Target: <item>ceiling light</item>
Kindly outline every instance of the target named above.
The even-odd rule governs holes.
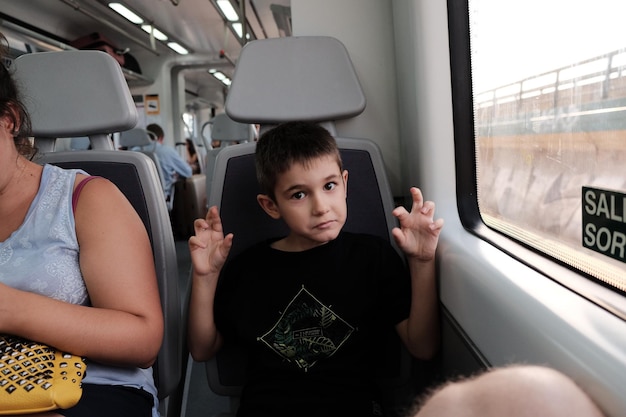
[[[215,69],[209,69],[208,72],[214,77],[225,85],[230,86],[232,82],[230,78],[220,71],[219,71]]]
[[[179,44],[175,42],[170,42],[166,45],[176,52],[182,55],[186,55],[190,52],[188,50]]]
[[[231,22],[238,21],[239,19],[238,13],[236,12],[231,3],[230,0],[217,0],[217,4],[220,9],[226,18]]]
[[[237,33],[238,37],[241,38],[243,37],[242,28],[242,24],[240,23],[232,23],[233,30]]]
[[[135,24],[141,24],[145,21],[141,17],[134,12],[128,9],[127,7],[120,3],[109,3],[108,6],[122,16],[131,22]]]
[[[240,39],[243,38],[243,29],[242,31],[243,26],[242,23],[237,22],[235,23],[231,23],[232,27],[232,28]],[[247,39],[250,39],[250,33],[247,33],[246,36]]]
[[[146,24],[147,25],[142,25],[141,28],[146,32],[153,35],[155,38],[161,41],[165,41],[169,38],[166,35],[156,28],[154,26]]]

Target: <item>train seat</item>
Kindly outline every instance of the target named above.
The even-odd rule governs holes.
[[[394,204],[380,151],[375,143],[366,139],[337,137],[334,121],[357,116],[365,108],[365,98],[345,47],[337,39],[326,37],[292,37],[254,41],[245,46],[240,56],[226,104],[226,111],[231,118],[242,123],[260,123],[262,132],[280,123],[295,120],[305,120],[321,123],[336,137],[345,167],[351,173],[348,185],[348,217],[345,230],[377,235],[395,244],[390,231],[397,223],[391,214]],[[270,219],[257,203],[256,196],[259,192],[255,171],[254,154],[256,142],[224,148],[217,156],[209,198],[209,206],[215,205],[219,208],[225,233],[232,233],[236,236],[228,259],[230,259],[252,244],[271,237],[287,234],[286,224]],[[210,388],[217,394],[236,398],[239,394],[244,379],[245,356],[233,346],[225,345],[215,357],[206,363],[206,372]],[[411,366],[408,353],[400,346],[396,336],[392,334],[389,345],[389,372],[379,374],[383,385],[397,387],[407,382]]]
[[[31,115],[35,144],[39,150],[37,157],[39,163],[51,163],[67,168],[80,168],[92,174],[109,178],[125,194],[144,222],[152,245],[165,323],[163,343],[154,366],[154,376],[161,404],[162,415],[177,415],[177,410],[168,413],[169,397],[173,396],[182,378],[184,327],[181,323],[182,308],[179,287],[176,251],[162,189],[155,164],[149,157],[138,152],[114,151],[109,133],[127,131],[135,126],[138,118],[137,111],[118,63],[105,53],[97,51],[66,51],[25,54],[15,60],[16,77],[22,91],[28,111]],[[86,136],[90,138],[91,150],[54,153],[56,138]]]
[[[124,150],[137,151],[147,155],[152,159],[156,166],[162,180],[162,170],[158,157],[154,151],[155,143],[151,138],[151,133],[142,128],[134,128],[120,133],[119,144]]]
[[[211,138],[213,140],[217,140],[227,142],[238,142],[240,143],[253,141],[255,135],[253,126],[249,124],[236,122],[225,113],[220,113],[215,116],[212,121]]]
[[[157,170],[161,184],[164,184],[164,176],[158,155],[156,154],[154,150],[156,142],[151,137],[152,133],[142,128],[134,128],[120,133],[119,144],[123,149],[140,152],[148,156],[154,163],[157,169]],[[168,210],[171,210],[171,205],[168,203]],[[170,199],[171,202],[174,199]]]
[[[153,151],[155,147],[155,143],[152,137],[154,134],[142,128],[135,128],[121,132],[119,139],[119,145],[126,150],[143,151]]]
[[[205,164],[207,197],[209,195],[212,184],[213,173],[217,156],[221,150],[228,146],[254,141],[254,129],[252,125],[237,122],[233,120],[225,113],[219,113],[212,119],[211,138],[212,141],[220,141],[220,147],[208,149]]]

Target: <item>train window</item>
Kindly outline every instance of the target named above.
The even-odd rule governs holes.
[[[184,128],[184,131],[185,137],[194,137],[195,135],[195,117],[194,113],[185,112],[182,116]]]
[[[469,0],[469,58],[471,70],[476,164],[476,190],[480,215],[485,224],[616,288],[626,292],[626,177],[624,169],[626,158],[626,25],[622,22],[626,12],[626,3],[622,0],[599,0],[595,2],[573,2],[569,0],[529,0],[516,2],[496,0]]]

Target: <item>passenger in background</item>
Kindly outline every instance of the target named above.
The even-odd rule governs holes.
[[[393,211],[401,225],[392,232],[398,246],[406,253],[409,269],[389,243],[377,237],[345,232],[348,171],[343,170],[338,146],[328,131],[315,123],[293,122],[280,125],[264,134],[258,142],[256,150],[257,172],[262,192],[256,200],[272,219],[282,218],[291,229],[287,236],[259,244],[224,265],[234,238],[232,234],[225,236],[216,206],[210,209],[206,219],[195,220],[195,235],[189,240],[193,269],[188,335],[190,351],[196,361],[205,361],[212,357],[226,339],[243,347],[249,355],[248,375],[237,416],[378,416],[382,410],[373,370],[377,358],[382,358],[383,335],[394,329],[414,357],[428,359],[437,352],[439,339],[437,294],[435,280],[435,253],[443,220],[433,220],[435,204],[424,200],[419,189],[411,188],[413,201],[410,213],[400,206]]]
[[[192,169],[192,174],[200,174],[200,166],[197,153],[193,142],[190,138],[186,138],[187,163],[189,164]]]
[[[545,367],[530,365],[516,365],[495,369],[464,380],[447,383],[426,396],[412,416],[417,417],[545,417],[603,417],[602,413],[586,393],[569,378],[556,370]]]
[[[157,155],[164,176],[162,185],[167,203],[171,200],[175,182],[181,177],[188,178],[192,176],[192,168],[180,155],[174,148],[163,144],[164,138],[164,132],[160,125],[156,124],[149,124],[146,128],[147,131],[153,134],[156,142],[155,153]]]
[[[163,332],[163,320],[151,246],[143,223],[124,195],[107,179],[87,176],[83,171],[62,169],[52,165],[42,166],[31,161],[34,151],[29,140],[30,120],[10,73],[3,65],[0,55],[0,332],[34,340],[86,358],[87,370],[83,383],[83,394],[78,404],[70,409],[45,413],[44,416],[111,417],[158,416],[156,394],[151,366],[160,349]],[[7,40],[0,34],[2,47]]]

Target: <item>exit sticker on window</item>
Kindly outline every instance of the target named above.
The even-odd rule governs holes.
[[[612,191],[588,187],[582,187],[583,242],[583,246],[590,249],[626,263],[626,194]]]

